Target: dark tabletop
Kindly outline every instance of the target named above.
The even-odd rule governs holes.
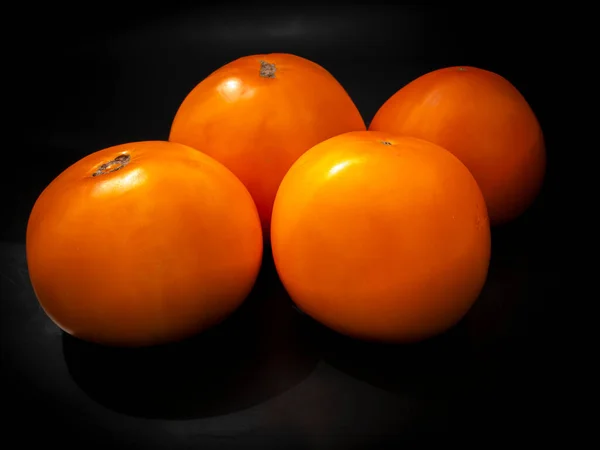
[[[468,21],[458,9],[450,21],[447,10],[405,9],[328,11],[321,9],[263,14],[249,10],[213,11],[191,10],[145,11],[134,17],[98,9],[102,24],[61,19],[35,36],[28,53],[20,55],[24,69],[18,87],[24,99],[16,108],[22,118],[19,151],[12,151],[11,180],[3,178],[3,226],[0,247],[0,303],[1,399],[3,435],[17,438],[20,446],[38,439],[68,448],[239,449],[376,448],[376,444],[433,441],[443,436],[463,443],[505,441],[539,442],[553,440],[558,398],[565,394],[556,377],[559,338],[550,317],[556,297],[563,287],[563,273],[557,254],[562,245],[556,234],[561,206],[557,160],[560,150],[549,103],[539,79],[548,66],[538,48],[548,30],[530,31],[521,13],[511,25],[512,35],[501,38],[491,22]],[[493,255],[487,283],[476,305],[456,328],[433,340],[413,346],[387,346],[356,342],[326,330],[296,310],[278,280],[267,252],[258,284],[244,306],[224,324],[187,342],[143,350],[108,349],[81,342],[62,333],[40,309],[29,281],[24,248],[25,224],[36,196],[62,170],[87,153],[120,142],[165,138],[179,101],[204,75],[240,55],[281,50],[309,57],[328,68],[347,89],[368,122],[383,101],[405,83],[428,70],[449,64],[479,65],[504,74],[526,95],[545,129],[550,163],[545,189],[532,209],[513,224],[493,230]]]

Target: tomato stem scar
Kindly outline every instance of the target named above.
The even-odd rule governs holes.
[[[391,142],[387,141],[381,141],[382,144],[385,145],[391,146],[392,144]]]
[[[261,63],[259,74],[261,77],[268,78],[275,78],[276,66],[275,64],[262,60],[260,60],[260,65]]]
[[[130,161],[130,155],[126,154],[121,154],[114,159],[105,163],[101,164],[98,168],[92,175],[94,177],[108,173],[116,171],[127,165]]]
[[[463,67],[458,67],[458,69],[456,70],[461,71],[467,71],[467,69]]]

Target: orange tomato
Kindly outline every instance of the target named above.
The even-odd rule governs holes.
[[[172,123],[169,140],[186,144],[215,158],[235,173],[250,191],[256,203],[266,236],[268,232],[273,201],[280,181],[294,161],[305,151],[319,142],[344,132],[367,129],[358,110],[345,90],[329,72],[317,64],[301,57],[289,54],[266,54],[242,57],[221,67],[198,84],[182,102]]]
[[[414,80],[399,90],[384,103],[374,117],[368,130],[383,131],[425,139],[444,147],[458,157],[471,171],[478,183],[486,200],[489,217],[492,225],[497,225],[512,221],[527,210],[538,195],[542,185],[546,166],[546,157],[544,139],[540,125],[529,104],[521,94],[509,81],[495,73],[474,67],[449,67],[428,73]]]
[[[472,174],[454,155],[433,143],[410,137],[399,137],[386,133],[365,131],[344,134],[319,143],[297,160],[282,181],[275,200],[272,219],[271,246],[277,271],[292,300],[307,314],[333,330],[359,339],[383,342],[415,342],[440,334],[457,323],[475,302],[486,280],[491,250],[490,228],[484,198]]]
[[[154,345],[189,337],[222,321],[241,304],[253,286],[261,265],[263,248],[260,222],[256,208],[246,188],[228,169],[208,156],[184,145],[158,141],[147,141],[118,145],[90,154],[69,167],[50,183],[37,199],[29,218],[26,237],[26,252],[30,278],[40,304],[52,320],[66,332],[85,340],[107,345],[128,346]]]

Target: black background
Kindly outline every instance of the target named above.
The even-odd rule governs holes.
[[[18,32],[9,49],[15,80],[10,86],[16,143],[9,150],[2,183],[1,332],[3,427],[23,445],[41,437],[44,443],[78,448],[292,448],[376,448],[377,444],[432,441],[477,442],[485,448],[501,440],[537,443],[558,440],[568,414],[561,405],[568,391],[558,374],[563,352],[552,318],[563,287],[559,230],[564,198],[564,145],[557,105],[561,102],[557,61],[568,60],[569,48],[556,36],[555,20],[565,21],[565,11],[512,9],[492,3],[477,7],[305,7],[141,8],[128,10],[85,3],[85,7],[36,10],[36,15],[16,15]],[[368,124],[379,106],[400,87],[425,72],[448,65],[472,65],[497,72],[510,80],[525,96],[539,118],[547,141],[548,169],[545,187],[536,204],[519,220],[493,232],[493,255],[488,282],[477,304],[458,327],[435,340],[410,347],[375,346],[350,341],[318,326],[293,309],[267,258],[253,294],[239,312],[221,327],[180,345],[142,351],[106,350],[62,335],[37,306],[28,278],[24,254],[24,233],[29,211],[40,192],[58,173],[88,153],[111,145],[139,140],[166,139],[177,106],[196,83],[220,66],[245,54],[291,52],[322,64],[342,83],[356,103]]]

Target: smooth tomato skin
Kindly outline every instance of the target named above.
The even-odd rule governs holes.
[[[180,105],[172,123],[169,140],[186,144],[213,157],[224,164],[240,178],[253,196],[261,218],[264,234],[268,234],[273,201],[281,180],[291,165],[301,154],[320,141],[348,131],[366,130],[366,126],[357,108],[346,91],[328,71],[316,63],[296,55],[276,53],[242,57],[219,68],[193,88]],[[274,73],[266,66],[261,61],[276,65]]]
[[[475,302],[486,281],[491,251],[490,227],[483,195],[469,170],[448,151],[432,143],[411,137],[398,137],[388,133],[365,131],[340,135],[316,145],[295,162],[282,182],[274,204],[271,234],[271,247],[276,268],[287,292],[300,309],[319,322],[338,332],[361,340],[396,343],[416,342],[442,333],[457,323]]]
[[[458,157],[469,169],[477,180],[486,200],[488,212],[492,226],[507,223],[522,215],[532,204],[539,194],[543,183],[546,167],[546,152],[543,134],[539,123],[529,104],[519,91],[507,80],[498,74],[478,68],[465,66],[444,68],[427,73],[414,80],[399,90],[386,101],[377,112],[368,129],[372,131],[382,131],[425,139],[444,147]]]
[[[162,141],[146,141],[118,145],[92,153],[70,166],[49,184],[36,201],[29,218],[26,237],[26,252],[30,278],[40,304],[52,320],[66,332],[81,339],[99,344],[134,347],[161,344],[189,337],[219,323],[240,306],[253,287],[261,265],[263,248],[262,233],[257,210],[246,188],[229,170],[208,156],[184,145]],[[130,162],[118,170],[92,177],[98,166],[120,155],[130,155]]]

